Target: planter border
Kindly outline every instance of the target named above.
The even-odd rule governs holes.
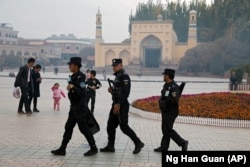
[[[242,128],[250,128],[250,121],[248,120],[236,120],[226,119],[208,118],[197,117],[185,116],[179,116],[176,118],[176,122],[180,123],[193,124],[203,125],[216,126],[225,127]],[[159,113],[155,113],[141,110],[130,106],[130,113],[138,116],[143,118],[157,120],[161,120],[161,114]]]

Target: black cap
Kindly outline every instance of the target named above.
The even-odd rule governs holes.
[[[68,65],[73,64],[81,66],[82,62],[81,63],[81,58],[79,57],[71,57],[69,62],[66,64],[70,64]]]
[[[168,75],[174,76],[175,74],[175,70],[171,69],[165,69],[163,73],[161,74]]]
[[[117,65],[122,63],[122,59],[112,59],[112,66],[117,66]]]

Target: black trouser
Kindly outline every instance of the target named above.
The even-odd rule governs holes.
[[[120,112],[119,116],[113,114],[113,104],[110,111],[107,128],[108,138],[109,145],[114,145],[115,143],[116,128],[120,125],[120,128],[123,133],[130,137],[131,140],[136,144],[140,143],[141,142],[140,140],[135,133],[129,126],[128,123],[128,118],[129,104],[127,101],[125,104],[121,104],[120,107]]]
[[[31,96],[29,99],[29,103],[30,107],[33,99],[33,109],[37,109],[37,97],[35,97]]]
[[[65,133],[64,131],[63,139],[64,143],[68,143],[72,137],[73,130],[77,122],[80,131],[85,137],[87,140],[91,148],[95,147],[95,140],[88,126],[87,121],[87,112],[82,109],[82,107],[76,106],[71,106],[70,109],[67,121],[65,125]]]
[[[174,140],[175,144],[176,142],[178,146],[180,146],[184,143],[184,139],[180,137],[180,135],[173,129],[173,125],[177,116],[178,116],[177,111],[176,113],[168,112],[170,111],[166,111],[162,113],[162,131],[163,135],[161,143],[161,146],[163,150],[167,151],[169,147],[170,142],[170,138]]]
[[[236,84],[238,83],[230,83],[230,90],[237,90],[238,85]]]
[[[87,94],[87,103],[88,105],[90,99],[91,101],[91,107],[90,111],[93,113],[94,112],[95,104],[96,92],[94,91],[88,91]]]
[[[29,100],[28,97],[29,97],[28,94],[29,96],[28,89],[29,88],[21,87],[20,86],[21,92],[21,97],[19,102],[18,111],[22,111],[23,105],[24,103],[26,113],[27,111],[31,111],[30,108]]]

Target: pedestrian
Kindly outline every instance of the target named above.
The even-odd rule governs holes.
[[[34,87],[34,92],[32,96],[30,96],[29,101],[30,107],[33,99],[33,112],[39,112],[39,110],[37,108],[37,100],[39,96],[40,98],[40,86],[42,79],[40,73],[41,67],[42,66],[38,64],[35,66],[34,67],[32,71],[32,79]]]
[[[57,75],[58,73],[58,67],[55,67],[54,70],[54,74]]]
[[[128,98],[130,93],[131,83],[129,75],[127,74],[123,68],[122,61],[122,59],[113,59],[112,62],[113,69],[115,77],[115,79],[113,82],[113,86],[108,87],[108,92],[111,93],[112,97],[112,106],[109,115],[108,124],[107,122],[108,143],[106,147],[100,149],[101,152],[115,152],[115,139],[116,129],[120,124],[120,128],[124,134],[126,134],[133,141],[135,145],[135,150],[134,148],[133,154],[135,154],[139,153],[144,146],[144,143],[142,143],[133,130],[129,127],[128,123],[128,119],[129,105]]]
[[[177,145],[182,147],[182,151],[187,151],[188,143],[188,141],[183,139],[173,128],[173,125],[179,113],[179,106],[180,92],[181,92],[180,88],[174,80],[175,72],[175,70],[169,69],[165,69],[163,73],[164,77],[163,78],[165,82],[165,83],[161,92],[161,96],[159,102],[159,106],[161,111],[162,117],[162,130],[163,136],[161,142],[161,146],[153,150],[156,152],[159,152],[168,151],[170,142],[170,139],[173,139],[177,144]]]
[[[26,65],[21,67],[20,68],[15,80],[14,87],[20,87],[21,91],[21,97],[19,102],[18,111],[19,114],[25,114],[25,113],[22,109],[24,103],[26,114],[32,114],[32,112],[30,108],[29,101],[29,97],[33,92],[33,84],[31,74],[31,68],[34,66],[35,60],[34,58],[29,58]]]
[[[60,87],[59,83],[55,83],[52,87],[51,89],[53,92],[54,106],[54,112],[55,110],[60,111],[60,103],[61,97],[62,95],[65,99],[66,98],[65,93],[58,87]]]
[[[102,86],[101,82],[97,79],[95,78],[96,76],[96,72],[95,70],[91,70],[90,73],[90,77],[87,81],[86,83],[87,93],[87,105],[91,99],[91,110],[90,110],[92,113],[93,115],[94,111],[95,104],[96,94],[96,89],[99,89],[101,86],[102,88]]]
[[[230,90],[232,91],[236,91],[238,86],[238,84],[235,71],[232,71],[230,78]]]
[[[106,72],[104,68],[103,73],[104,80],[106,80]]]
[[[45,67],[43,67],[43,73],[45,73]]]
[[[90,156],[94,155],[98,152],[93,135],[91,132],[87,122],[88,113],[86,108],[87,108],[85,101],[86,96],[85,93],[85,82],[86,78],[84,74],[80,71],[81,66],[81,58],[79,57],[72,57],[70,60],[69,64],[69,68],[73,75],[71,76],[71,80],[68,84],[67,88],[68,92],[68,96],[71,104],[67,122],[66,121],[65,127],[65,131],[63,137],[63,139],[61,145],[58,149],[54,150],[51,151],[52,154],[57,155],[65,155],[66,153],[66,147],[72,136],[73,130],[77,122],[80,131],[86,138],[90,146],[90,150],[85,153],[84,156]]]

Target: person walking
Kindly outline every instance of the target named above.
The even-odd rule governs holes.
[[[85,91],[85,82],[86,78],[84,74],[80,71],[81,66],[81,58],[79,57],[71,57],[70,62],[68,62],[69,68],[73,75],[72,75],[67,87],[68,92],[68,96],[71,104],[67,122],[66,121],[65,127],[65,131],[63,137],[63,139],[61,145],[58,149],[54,150],[51,151],[52,154],[57,155],[66,155],[66,147],[72,136],[73,130],[76,124],[78,124],[79,129],[81,132],[86,138],[90,146],[90,150],[85,153],[84,152],[84,156],[90,156],[94,155],[98,152],[93,135],[90,130],[87,120],[88,115],[87,108],[85,100],[86,96]]]
[[[42,69],[41,65],[37,64],[36,67],[35,65],[32,71],[32,79],[34,88],[34,92],[32,96],[30,96],[29,101],[30,107],[33,99],[33,112],[39,112],[39,110],[37,108],[37,100],[39,96],[40,98],[40,86],[42,79],[40,73],[41,67]]]
[[[170,142],[170,139],[173,139],[176,144],[177,142],[177,145],[182,147],[182,151],[187,151],[188,143],[188,141],[183,139],[173,128],[173,125],[179,113],[179,106],[180,92],[180,88],[174,80],[175,72],[175,70],[169,69],[165,69],[163,73],[163,79],[165,83],[161,92],[161,96],[159,102],[159,106],[161,111],[162,117],[162,130],[163,136],[161,142],[161,146],[153,150],[156,152],[159,152],[168,151]]]
[[[122,59],[113,59],[112,62],[113,69],[115,77],[115,79],[113,82],[113,87],[108,87],[108,92],[111,93],[113,102],[112,105],[109,115],[107,126],[108,139],[108,143],[106,147],[100,149],[101,152],[115,152],[115,146],[114,148],[115,142],[116,129],[120,124],[120,128],[124,134],[126,134],[133,141],[135,145],[135,149],[133,150],[133,154],[135,154],[139,153],[144,146],[144,144],[137,136],[133,130],[129,127],[128,123],[128,119],[129,105],[128,98],[130,93],[131,83],[129,75],[125,73],[125,71],[122,64]]]
[[[57,75],[59,70],[58,67],[55,67],[54,70],[54,74]]]
[[[96,74],[96,71],[95,70],[91,70],[90,73],[90,77],[87,81],[86,83],[87,91],[87,105],[91,99],[91,110],[90,110],[93,114],[94,112],[95,105],[96,93],[96,89],[99,89],[101,86],[102,88],[102,86],[101,82],[97,79],[95,78]]]
[[[63,90],[60,89],[59,87],[60,87],[59,83],[55,83],[51,89],[53,92],[54,106],[54,112],[55,110],[60,111],[60,103],[61,97],[62,95],[65,99],[66,97],[63,91]]]
[[[238,86],[238,84],[235,71],[232,71],[230,78],[230,90],[232,91],[236,91]]]
[[[18,111],[16,111],[20,114],[25,114],[25,113],[22,109],[24,103],[26,114],[31,114],[32,112],[30,108],[29,99],[29,95],[30,97],[34,90],[33,85],[31,74],[31,68],[34,66],[35,60],[34,58],[29,58],[26,65],[21,67],[20,68],[15,80],[14,85],[14,87],[20,87],[21,91],[21,97],[19,102]]]

